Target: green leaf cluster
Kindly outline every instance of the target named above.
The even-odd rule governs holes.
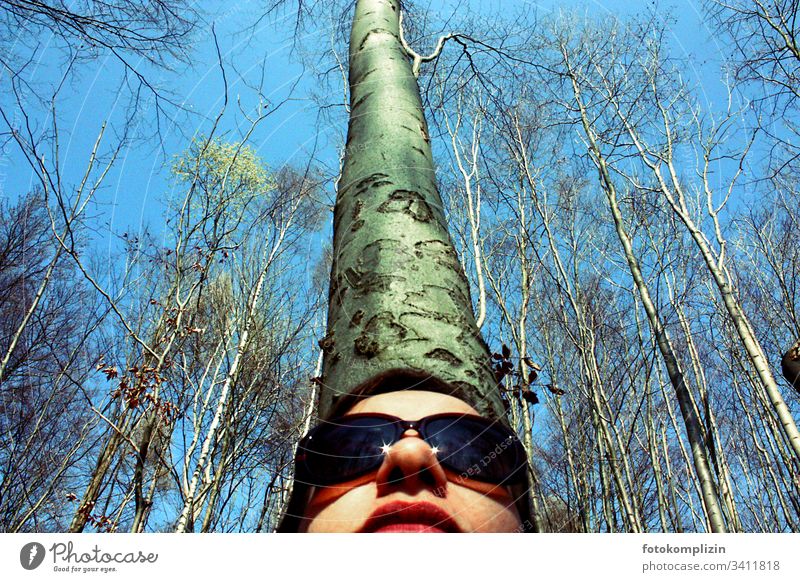
[[[193,207],[201,206],[206,210],[216,211],[223,206],[227,213],[237,215],[242,212],[249,203],[259,197],[267,195],[275,186],[275,181],[254,148],[241,142],[228,142],[220,138],[197,137],[193,140],[189,148],[174,159],[171,171],[179,183],[188,185]]]

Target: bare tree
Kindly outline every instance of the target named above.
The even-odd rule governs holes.
[[[590,58],[577,64],[573,60],[582,60],[584,55],[593,55],[591,51],[571,46],[568,40],[561,40],[559,45],[564,73],[572,90],[574,103],[566,106],[576,108],[590,158],[597,168],[602,189],[606,195],[620,243],[633,280],[678,400],[691,447],[696,474],[701,485],[703,502],[712,532],[725,532],[725,526],[717,494],[717,486],[712,477],[702,427],[672,341],[642,273],[641,267],[619,206],[616,182],[613,178],[606,153],[601,150],[600,139],[593,124],[594,114],[587,106],[587,100],[592,100],[594,87],[585,70],[591,75],[602,66],[612,68],[619,62],[618,51],[624,52],[626,47],[617,41],[604,46],[597,42],[593,50],[602,55],[603,63],[599,63]],[[609,93],[630,92],[632,87],[615,87],[610,85],[616,81],[606,76],[604,90]]]
[[[780,97],[788,96],[790,104],[800,96],[800,48],[798,33],[798,4],[792,0],[706,0],[706,7],[712,22],[729,36],[733,43],[731,56],[734,74],[737,80],[744,82],[758,81],[765,84],[766,90],[762,98],[780,106]]]
[[[63,529],[70,485],[80,472],[80,458],[88,448],[87,439],[96,421],[85,405],[85,398],[93,392],[83,384],[91,371],[91,338],[103,316],[94,299],[67,263],[59,260],[50,231],[50,224],[42,195],[34,193],[14,206],[4,203],[0,207],[2,222],[0,229],[0,300],[1,320],[0,345],[5,355],[0,383],[0,474],[0,528],[4,531],[49,531]]]

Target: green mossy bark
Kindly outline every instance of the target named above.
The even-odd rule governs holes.
[[[396,0],[358,0],[350,42],[350,118],[344,166],[334,214],[334,252],[329,299],[328,334],[320,342],[324,355],[319,411],[321,418],[342,412],[354,396],[414,387],[450,393],[467,401],[482,414],[500,419],[505,415],[487,347],[476,326],[467,281],[450,238],[437,186],[428,132],[417,83],[399,39],[399,6]]]

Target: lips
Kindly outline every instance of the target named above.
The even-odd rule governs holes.
[[[373,512],[359,531],[375,533],[453,533],[461,531],[451,516],[445,511],[432,503],[395,501],[383,505]]]

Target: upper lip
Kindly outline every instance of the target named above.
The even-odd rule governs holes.
[[[414,502],[394,501],[381,506],[372,513],[359,531],[364,532],[373,532],[385,526],[404,523],[418,523],[438,528],[447,532],[457,532],[461,531],[450,514],[436,505],[428,502]]]

